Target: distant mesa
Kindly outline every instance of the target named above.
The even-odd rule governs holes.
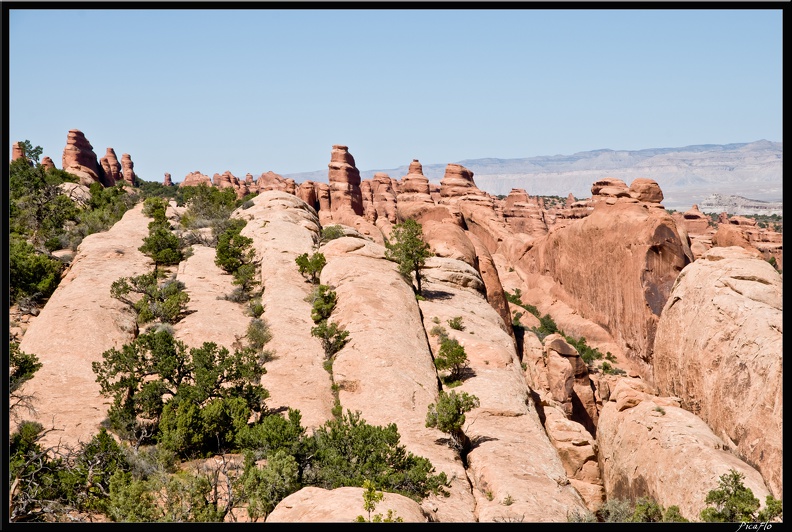
[[[738,195],[728,195],[713,193],[700,202],[698,206],[702,212],[713,213],[718,213],[725,212],[731,215],[771,215],[775,214],[781,216],[783,213],[783,206],[782,202],[772,202],[749,199]]]

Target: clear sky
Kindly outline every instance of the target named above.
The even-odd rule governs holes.
[[[9,142],[28,139],[60,166],[68,129],[82,129],[100,158],[108,147],[131,155],[139,178],[160,182],[167,171],[176,182],[195,169],[210,176],[229,170],[238,177],[270,171],[282,174],[326,169],[333,143],[348,145],[359,170],[394,168],[417,158],[426,165],[486,157],[513,158],[572,153],[603,148],[625,150],[782,139],[782,11],[717,9],[686,10],[466,9],[446,9],[340,9],[236,10],[153,9],[11,10],[9,14]]]

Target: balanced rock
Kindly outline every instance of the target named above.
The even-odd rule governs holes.
[[[124,153],[122,154],[121,165],[122,169],[123,181],[131,186],[135,186],[135,181],[136,175],[134,172],[134,165],[129,154]]]
[[[164,175],[163,186],[174,186],[174,185],[171,178],[171,174],[166,172]]]

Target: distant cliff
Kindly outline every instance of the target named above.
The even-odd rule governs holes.
[[[768,202],[749,199],[741,196],[733,195],[725,195],[713,193],[702,201],[699,205],[699,210],[703,212],[712,213],[720,213],[725,212],[731,215],[771,215],[775,214],[779,215],[783,215],[783,207],[782,202]]]

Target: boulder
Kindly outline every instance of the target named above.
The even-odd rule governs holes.
[[[661,393],[679,397],[683,407],[702,418],[734,453],[759,470],[776,498],[782,498],[783,426],[782,408],[783,398],[782,278],[770,264],[738,247],[716,248],[710,250],[680,273],[661,315],[655,337],[654,358],[655,381]]]
[[[727,444],[713,433],[704,421],[695,415],[674,405],[672,401],[650,395],[631,386],[619,386],[604,405],[600,417],[597,440],[603,481],[607,497],[634,500],[640,497],[650,497],[666,508],[675,504],[686,519],[698,521],[701,510],[707,506],[705,499],[710,490],[717,489],[719,477],[734,469],[745,475],[744,483],[763,504],[769,492],[759,472],[727,450]]]

